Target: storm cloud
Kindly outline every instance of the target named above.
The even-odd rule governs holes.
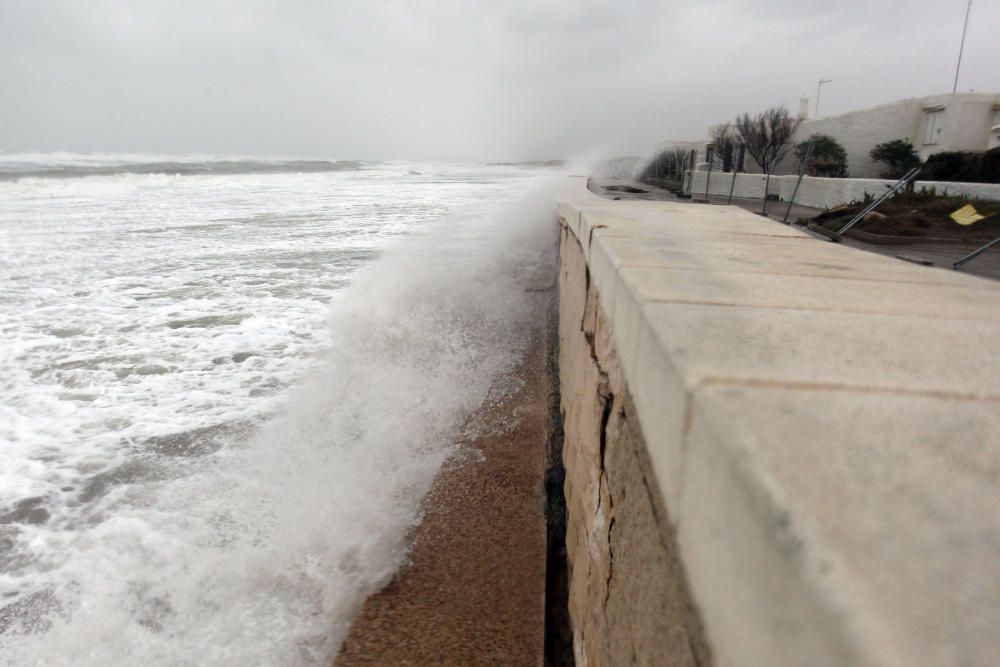
[[[668,2],[663,0],[357,1],[104,1],[72,2],[0,0],[0,151],[129,151],[321,157],[352,159],[447,159],[510,160],[643,153],[659,140],[703,138],[708,125],[779,103],[797,111],[800,96],[814,97],[818,78],[834,79],[823,90],[823,114],[951,91],[966,0],[795,2],[787,0]],[[981,2],[973,6],[959,90],[1000,91],[995,25],[1000,24],[1000,4]]]

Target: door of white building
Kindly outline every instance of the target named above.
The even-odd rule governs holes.
[[[940,111],[926,112],[924,127],[923,145],[937,144],[937,137],[941,130],[941,121],[944,114]]]

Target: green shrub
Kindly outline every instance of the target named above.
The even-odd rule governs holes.
[[[919,156],[910,141],[897,139],[876,145],[869,153],[872,160],[885,163],[888,167],[887,171],[883,173],[883,177],[890,178],[899,178],[912,168],[920,164]]]
[[[981,154],[965,151],[944,151],[929,156],[923,166],[920,176],[920,180],[962,182],[978,182],[980,177]]]
[[[800,161],[805,158],[810,144],[814,144],[812,159],[807,166],[808,175],[824,177],[843,178],[848,176],[846,149],[832,136],[821,134],[813,134],[806,140],[797,144],[794,150],[796,156]]]
[[[985,152],[982,156],[980,166],[980,176],[981,182],[990,183],[996,183],[1000,184],[1000,147],[996,147]]]

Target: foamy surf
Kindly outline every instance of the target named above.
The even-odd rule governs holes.
[[[0,656],[4,664],[319,664],[332,658],[360,601],[388,579],[403,560],[420,499],[460,437],[464,418],[500,390],[523,349],[530,310],[523,280],[552,238],[547,196],[506,208],[537,175],[518,170],[418,167],[364,174],[320,174],[236,177],[106,176],[60,181],[52,197],[118,199],[126,228],[107,230],[110,238],[137,239],[146,228],[163,237],[144,250],[172,268],[160,280],[134,281],[152,257],[118,265],[113,251],[103,255],[116,268],[77,287],[102,290],[103,313],[65,299],[63,285],[28,260],[35,247],[68,235],[67,264],[75,252],[93,258],[84,233],[57,215],[47,236],[25,242],[14,218],[45,209],[37,201],[43,178],[3,184],[23,191],[3,205],[5,242],[31,246],[7,275],[54,294],[35,294],[26,315],[17,315],[18,295],[4,292],[5,329],[24,333],[4,355],[4,447],[0,536]],[[368,213],[339,228],[330,209],[350,196]],[[319,251],[339,281],[320,293],[310,291],[332,278],[325,272],[307,273]],[[155,215],[178,198],[189,200],[189,216]],[[108,332],[90,318],[114,319],[118,349],[107,349]],[[365,254],[336,275],[338,251]],[[171,243],[198,249],[200,261],[170,252]],[[295,212],[279,209],[295,193],[308,201]],[[244,224],[214,223],[220,205]],[[231,244],[246,251],[246,257],[211,257]],[[207,261],[219,280],[189,273]],[[71,312],[60,319],[47,310],[60,302]],[[146,205],[141,221],[129,216],[137,205]],[[273,233],[246,238],[263,226]],[[170,230],[202,224],[209,230]]]

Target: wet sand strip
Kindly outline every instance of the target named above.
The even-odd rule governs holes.
[[[465,445],[464,452],[441,470],[423,504],[424,520],[416,529],[409,564],[381,591],[369,598],[355,619],[334,666],[341,667],[371,665],[542,665],[545,628],[546,546],[545,490],[546,442],[550,430],[551,340],[546,331],[551,315],[545,312],[538,319],[538,330],[516,373],[524,384],[499,405],[484,408],[471,418],[487,425],[486,434]],[[517,425],[495,434],[489,426],[505,422]],[[538,295],[546,310],[554,308],[549,295]]]

